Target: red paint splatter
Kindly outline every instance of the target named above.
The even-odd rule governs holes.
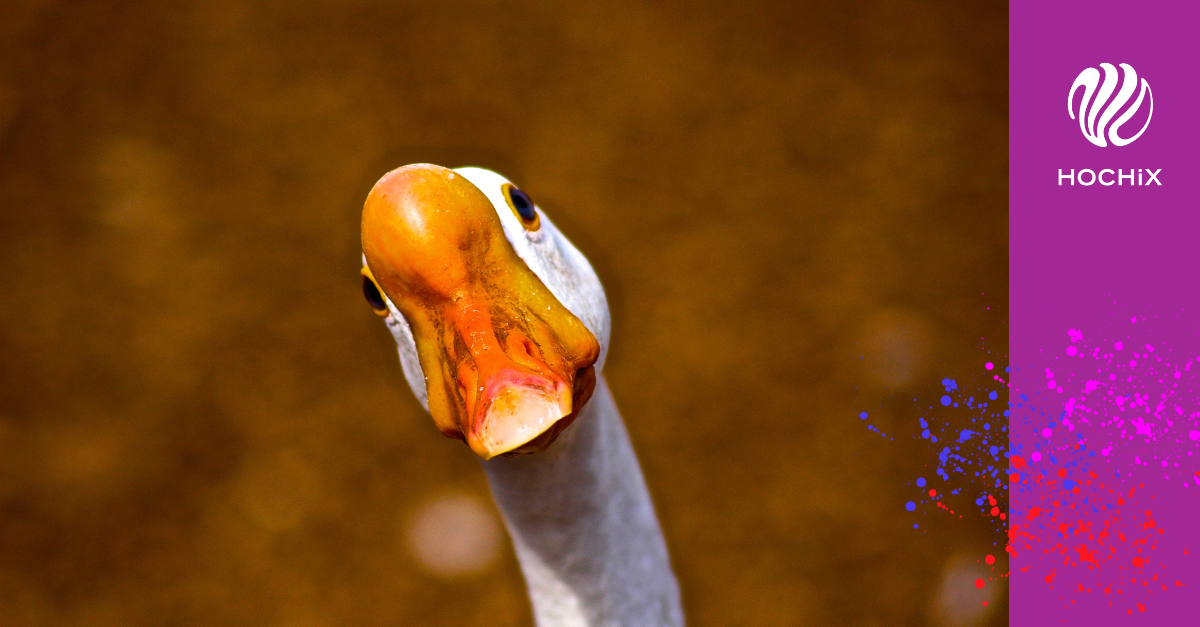
[[[984,580],[981,578],[975,580],[975,587],[979,589],[983,588],[985,584]]]
[[[1014,468],[1019,469],[1024,468],[1026,464],[1025,460],[1020,456],[1012,456],[1010,459],[1011,463]]]
[[[1038,517],[1043,510],[1041,508],[1034,506],[1029,509],[1027,516],[1027,518],[1031,520]]]
[[[1048,583],[1053,583],[1053,580],[1055,576],[1054,572],[1045,576],[1045,581]]]
[[[929,497],[935,497],[937,493],[935,489],[930,489],[928,493]]]
[[[1096,551],[1087,549],[1086,545],[1080,545],[1075,549],[1079,554],[1080,561],[1087,562],[1098,565],[1096,558]]]
[[[985,562],[990,565],[995,563],[995,557],[992,555],[987,555],[985,558]]]
[[[1061,478],[1065,478],[1067,476],[1067,472],[1065,468],[1060,468],[1057,472],[1057,476]]]

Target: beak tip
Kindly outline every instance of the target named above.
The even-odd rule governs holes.
[[[467,439],[469,445],[476,454],[485,461],[500,455],[516,451],[551,430],[558,421],[571,414],[571,398],[529,387],[504,386],[486,406],[481,418],[477,420]]]

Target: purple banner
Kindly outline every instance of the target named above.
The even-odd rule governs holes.
[[[1010,511],[1010,623],[1014,625],[1200,625],[1195,602],[1200,596],[1200,473],[1200,227],[1196,197],[1197,150],[1200,146],[1197,11],[1195,3],[1047,3],[1017,0],[1010,4]]]

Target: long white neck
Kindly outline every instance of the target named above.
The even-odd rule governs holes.
[[[595,393],[571,427],[547,450],[533,455],[494,459],[483,463],[495,501],[507,524],[531,597],[537,627],[681,627],[684,623],[678,586],[671,568],[663,536],[644,480],[622,420],[603,377],[598,377]]]

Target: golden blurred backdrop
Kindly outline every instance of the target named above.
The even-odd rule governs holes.
[[[916,432],[916,399],[940,395],[937,378],[978,368],[981,348],[1007,353],[1007,6],[944,0],[504,3],[358,0],[290,2],[133,2],[6,0],[0,30],[0,624],[23,626],[253,626],[531,625],[522,581],[476,459],[464,445],[441,438],[403,381],[392,338],[360,295],[358,219],[368,189],[386,170],[411,162],[491,166],[524,188],[591,260],[609,291],[615,334],[606,373],[642,461],[678,572],[690,625],[1007,625],[1002,593],[985,613],[956,596],[957,583],[996,539],[984,519],[929,520],[916,532],[902,508],[929,456]],[[896,441],[883,440],[856,418],[863,409]]]

